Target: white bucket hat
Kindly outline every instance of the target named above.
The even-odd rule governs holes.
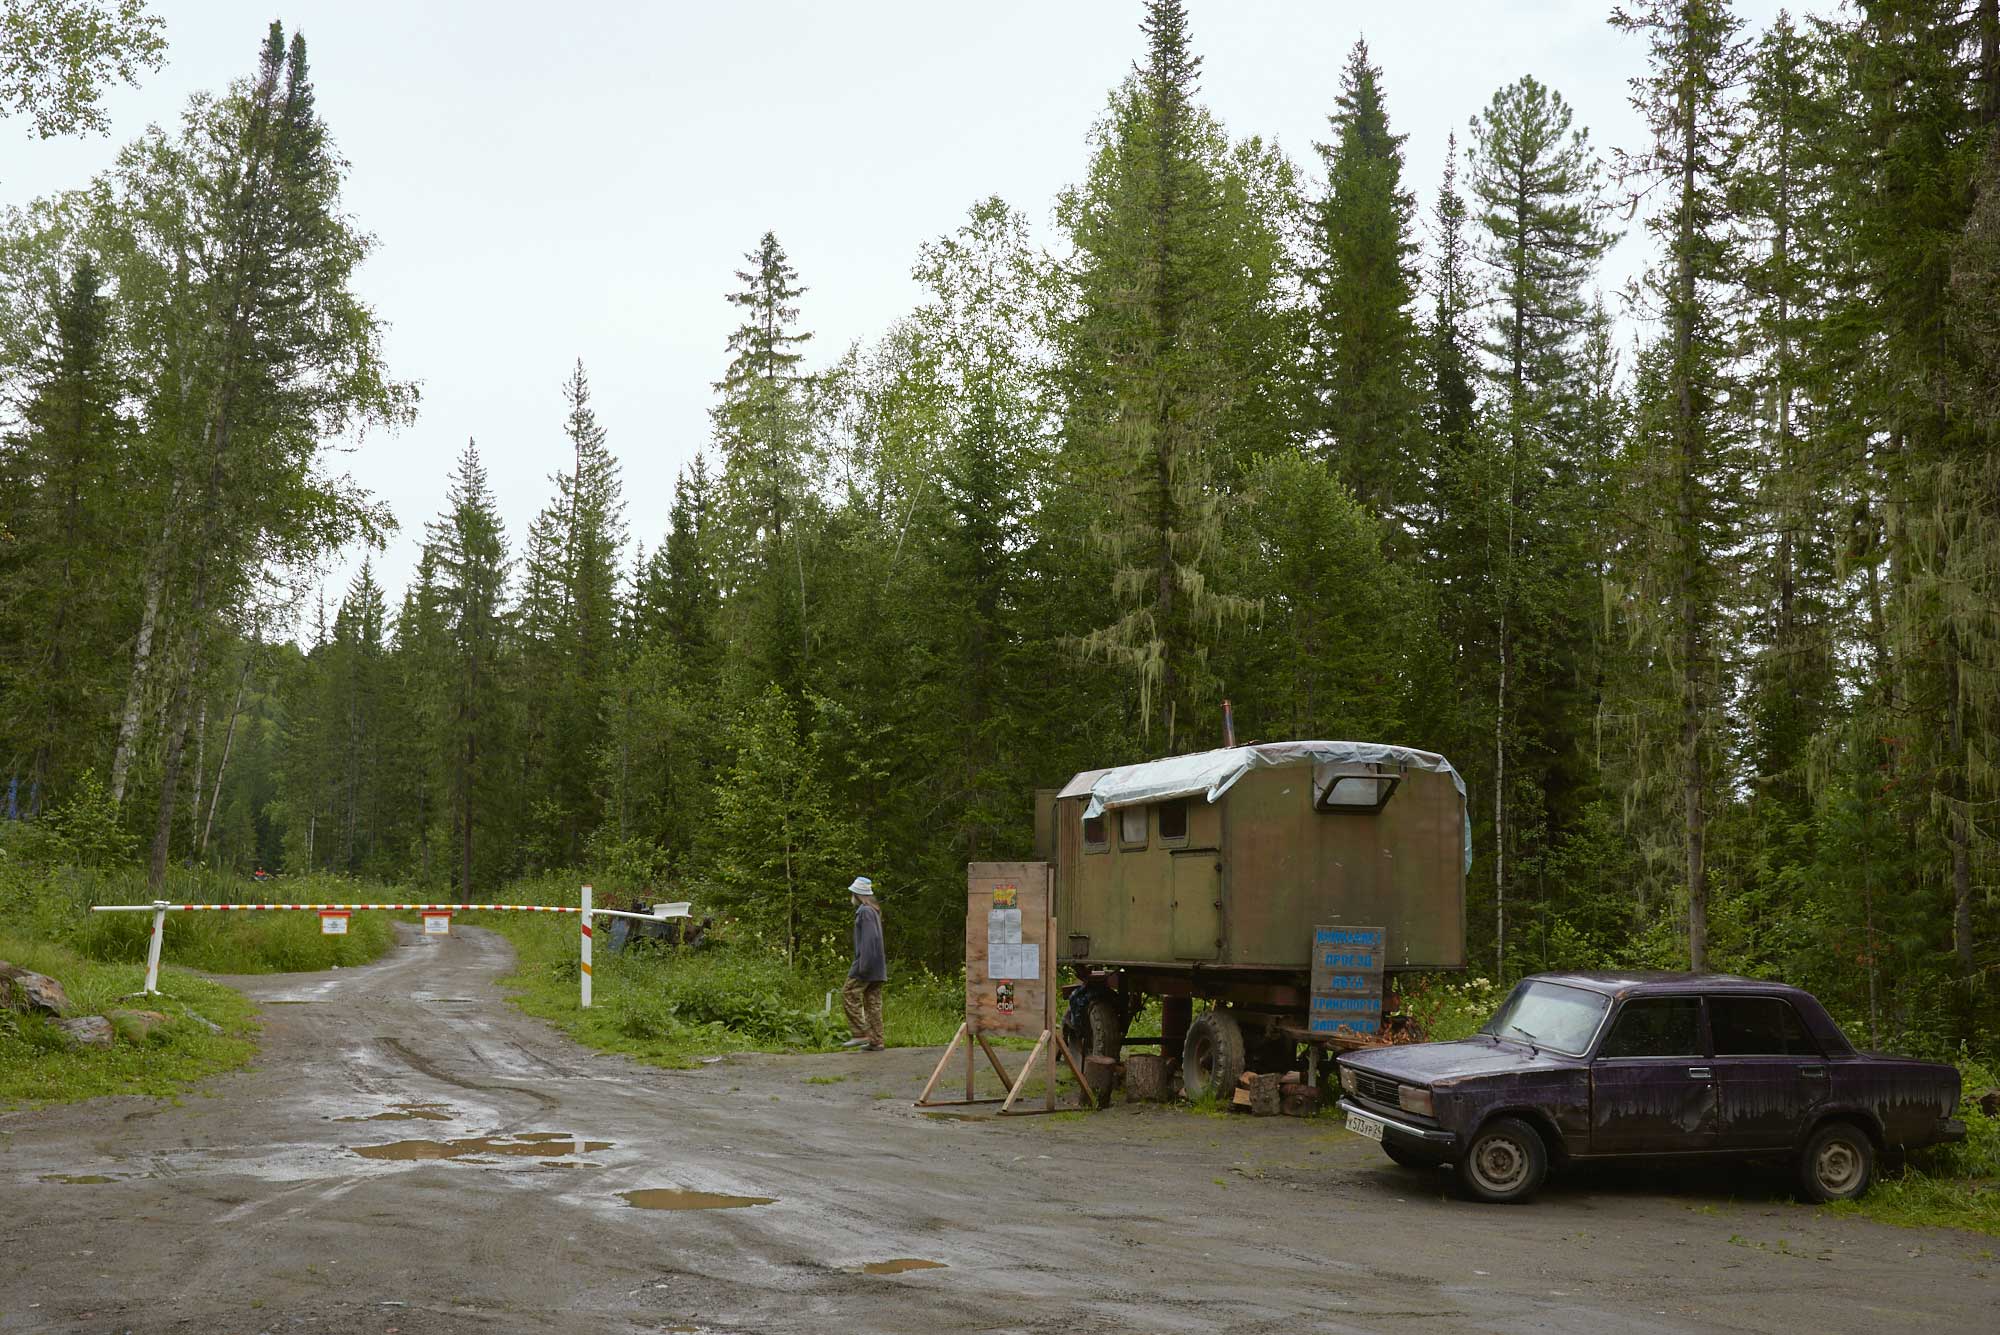
[[[872,897],[874,893],[871,880],[865,876],[857,876],[848,887],[850,893],[861,896]]]

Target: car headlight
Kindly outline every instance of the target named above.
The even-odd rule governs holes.
[[[1353,1070],[1343,1065],[1339,1069],[1339,1083],[1343,1091],[1350,1094],[1358,1094],[1358,1080]]]
[[[1398,1103],[1403,1110],[1420,1115],[1429,1116],[1433,1115],[1434,1107],[1432,1092],[1425,1088],[1407,1085],[1398,1085]]]

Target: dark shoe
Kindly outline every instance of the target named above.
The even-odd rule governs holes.
[[[871,1042],[866,1044],[865,1051],[876,1052],[885,1050],[886,1045],[878,1042]]]

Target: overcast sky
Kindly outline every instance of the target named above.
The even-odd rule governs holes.
[[[33,143],[6,122],[0,197],[13,201],[81,184],[149,122],[171,123],[188,95],[249,73],[271,17],[306,34],[321,110],[351,168],[346,206],[380,242],[359,283],[388,325],[391,369],[423,387],[416,426],[366,441],[343,462],[403,524],[378,564],[392,591],[400,591],[464,440],[478,439],[516,544],[565,461],[560,385],[581,356],[623,474],[632,534],[651,547],[664,529],[675,471],[702,446],[733,312],[723,298],[760,234],[774,229],[809,288],[802,310],[817,360],[876,337],[919,299],[908,272],[920,242],[954,228],[972,201],[996,192],[1027,213],[1048,241],[1054,194],[1083,173],[1086,133],[1142,47],[1139,0],[896,1],[754,0],[673,4],[341,0],[272,6],[271,0],[152,0],[166,21],[170,63],[140,89],[112,93],[110,138]],[[1392,128],[1408,135],[1406,180],[1430,209],[1447,143],[1503,84],[1529,72],[1564,94],[1600,149],[1641,143],[1626,82],[1643,68],[1642,44],[1607,27],[1608,0],[1440,0],[1392,4],[1323,0],[1191,0],[1204,99],[1235,135],[1262,134],[1314,169],[1343,59],[1362,35],[1382,70]],[[1627,243],[1613,259],[1613,282],[1643,262],[1643,246]],[[1759,27],[1777,11],[1777,0],[1741,0],[1737,10]],[[330,601],[345,583],[350,560],[328,577]]]

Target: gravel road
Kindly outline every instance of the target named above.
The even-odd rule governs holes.
[[[232,980],[264,1005],[265,1043],[256,1065],[179,1102],[117,1098],[0,1117],[0,1331],[442,1334],[446,1332],[1129,1332],[1993,1330],[2000,1289],[1993,1239],[1941,1231],[1893,1229],[1793,1205],[1774,1178],[1600,1173],[1560,1183],[1527,1208],[1477,1207],[1446,1196],[1441,1178],[1405,1172],[1327,1120],[1208,1118],[1162,1107],[1000,1122],[929,1115],[910,1107],[936,1051],[803,1057],[740,1056],[690,1072],[663,1072],[582,1049],[505,1004],[494,982],[512,960],[503,938],[457,927],[446,940],[405,932],[387,959],[364,969]]]

